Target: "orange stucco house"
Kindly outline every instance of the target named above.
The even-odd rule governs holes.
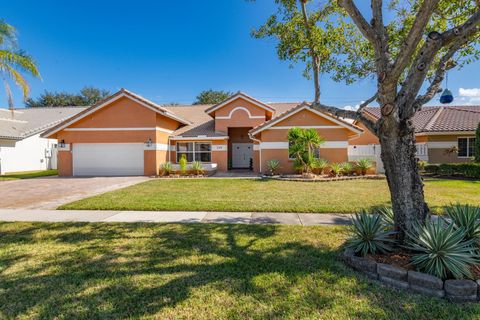
[[[161,165],[166,162],[178,163],[180,156],[185,154],[188,161],[201,161],[207,170],[227,171],[231,169],[249,168],[258,173],[266,172],[266,163],[273,158],[281,161],[281,172],[293,172],[293,160],[289,158],[287,132],[290,127],[315,128],[325,140],[319,151],[320,156],[332,162],[343,162],[349,160],[348,154],[349,140],[359,137],[363,132],[361,128],[328,114],[311,109],[307,104],[289,103],[265,103],[240,92],[216,105],[160,106],[140,96],[123,89],[118,92],[81,112],[43,133],[44,137],[57,139],[59,143],[58,152],[59,175],[64,176],[152,175],[158,174]]]

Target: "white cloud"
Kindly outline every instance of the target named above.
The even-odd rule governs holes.
[[[358,110],[358,109],[360,106],[360,104],[358,104],[354,106],[348,105],[343,107],[344,110],[349,110],[354,111]],[[363,103],[363,102],[364,101],[360,102]]]
[[[472,89],[459,88],[459,95],[462,97],[479,98],[480,100],[480,88],[470,88]]]

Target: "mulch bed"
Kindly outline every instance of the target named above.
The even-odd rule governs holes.
[[[310,176],[294,175],[283,175],[279,176],[264,176],[264,178],[269,179],[279,180],[292,181],[317,182],[341,181],[348,180],[370,179],[375,180],[381,180],[385,179],[385,175],[376,175],[354,176],[342,176],[334,177],[327,175],[314,175]]]
[[[411,254],[404,252],[393,252],[393,253],[370,255],[368,256],[378,263],[388,264],[394,266],[401,267],[408,270],[415,270],[414,266],[410,265]]]

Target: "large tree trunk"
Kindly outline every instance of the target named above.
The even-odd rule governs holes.
[[[423,182],[419,172],[416,153],[414,129],[410,121],[400,121],[392,116],[381,121],[379,129],[379,137],[381,145],[381,157],[383,162],[388,183],[390,189],[392,206],[395,214],[395,224],[396,228],[399,233],[399,239],[402,244],[405,237],[405,231],[412,231],[416,223],[424,223],[428,213],[428,207],[424,199]]]

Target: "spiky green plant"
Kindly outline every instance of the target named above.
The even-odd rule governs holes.
[[[363,213],[355,214],[352,219],[351,236],[346,243],[346,247],[354,250],[354,252],[363,256],[368,254],[385,253],[393,250],[392,246],[395,242],[395,240],[392,236],[396,233],[394,231],[386,230],[380,215]]]
[[[371,160],[365,158],[363,159],[359,159],[356,163],[356,168],[360,171],[361,175],[366,175],[367,171],[371,168],[372,168],[373,164]]]
[[[171,162],[167,162],[163,164],[162,163],[161,170],[162,175],[166,175],[167,176],[171,174],[174,170]]]
[[[387,229],[393,230],[395,225],[394,218],[394,213],[392,208],[388,206],[384,205],[385,206],[379,206],[374,209],[372,213],[375,214],[379,214],[382,219],[383,223]]]
[[[294,164],[294,168],[303,172],[301,173],[310,173],[313,168],[314,163],[315,159],[315,151],[325,140],[318,133],[315,129],[305,129],[294,127],[288,130],[289,150],[289,157],[295,159]]]
[[[275,175],[278,171],[280,168],[280,162],[278,160],[274,159],[267,161],[267,167],[270,174],[271,175]]]
[[[320,175],[324,173],[325,169],[328,167],[329,163],[327,160],[323,159],[316,159],[314,162],[313,167],[318,170],[318,172]]]
[[[349,162],[345,162],[341,164],[341,173],[344,175],[348,176],[352,174],[354,169],[354,166]]]
[[[331,171],[331,175],[335,177],[340,176],[338,175],[342,172],[342,168],[341,164],[337,163],[331,163],[330,166]]]
[[[455,228],[462,228],[466,231],[465,237],[467,240],[474,239],[478,247],[480,239],[480,207],[466,204],[465,205],[459,204],[447,206],[444,209],[447,218],[454,224]]]
[[[13,101],[13,97],[9,83],[7,79],[11,80],[22,89],[23,94],[25,101],[28,97],[30,88],[28,83],[22,74],[23,73],[39,78],[40,78],[40,74],[34,60],[24,51],[18,49],[18,45],[16,37],[16,29],[2,20],[0,20],[0,74],[2,75],[8,100],[9,108],[13,110],[14,105]]]
[[[204,168],[201,162],[199,161],[195,161],[193,162],[192,163],[192,169],[196,175],[199,175],[204,173]]]
[[[471,278],[471,274],[469,266],[478,262],[478,257],[474,252],[473,244],[475,240],[465,240],[466,231],[462,228],[455,228],[454,224],[445,225],[445,223],[441,218],[436,221],[428,221],[423,225],[417,225],[413,233],[407,232],[406,247],[414,252],[410,262],[420,271],[433,275],[442,279],[446,279],[452,277],[456,279]]]

